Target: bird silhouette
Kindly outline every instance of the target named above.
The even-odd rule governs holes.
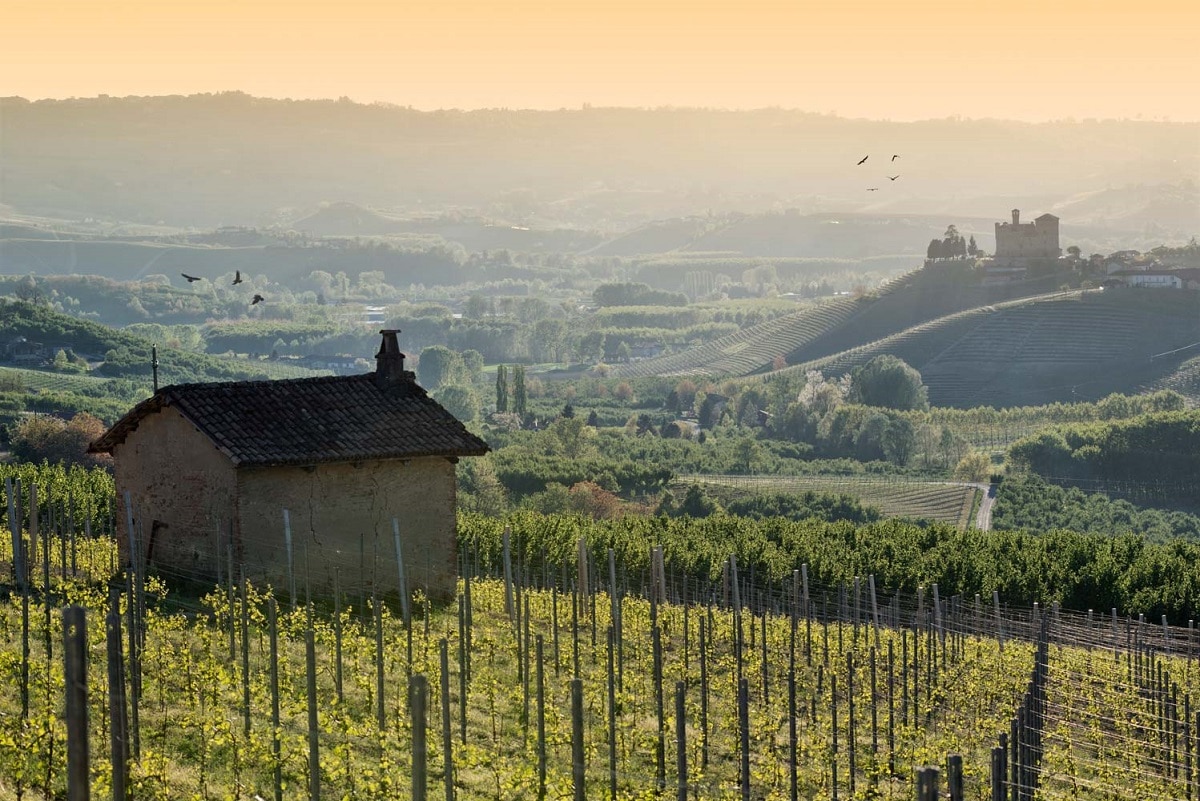
[[[891,161],[893,162],[900,156],[897,154],[895,154],[891,157]]]
[[[185,278],[189,283],[195,282],[202,279],[200,277],[192,276],[185,273],[181,273],[181,276]]]
[[[857,162],[857,165],[862,165],[869,158],[869,154],[868,156],[864,156],[861,160]]]
[[[878,188],[876,187],[874,188],[868,188],[867,191],[878,191]]]
[[[260,294],[254,294],[252,298],[251,305],[256,305],[259,303],[264,301],[266,299]]]
[[[899,175],[895,176],[886,176],[890,179],[888,180],[894,181],[898,179]]]
[[[241,278],[240,271],[235,271],[235,277],[231,284],[236,285],[242,283],[243,279]]]

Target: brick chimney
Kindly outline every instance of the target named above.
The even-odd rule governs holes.
[[[376,355],[377,365],[375,373],[376,384],[382,388],[395,385],[407,381],[413,381],[415,377],[414,372],[404,370],[404,354],[400,352],[397,339],[398,329],[385,329],[380,331],[382,339],[380,348]]]
[[[1014,226],[1019,225],[1019,209],[1013,209],[1011,213],[1012,213],[1012,223]]]

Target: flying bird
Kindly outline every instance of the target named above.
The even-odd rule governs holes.
[[[897,154],[895,154],[891,157],[891,161],[893,162],[900,156]]]
[[[243,279],[241,278],[240,271],[235,271],[235,277],[231,284],[236,285],[242,283]]]
[[[898,179],[899,175],[895,176],[886,176],[890,179],[888,180],[894,181]]]
[[[181,273],[181,276],[185,278],[189,283],[195,282],[202,279],[200,277],[192,276],[185,273]]]
[[[255,293],[252,298],[251,305],[256,305],[259,303],[264,301],[266,299],[260,294]]]
[[[861,165],[867,161],[869,157],[869,154],[868,156],[864,156],[861,160],[857,162],[857,165]]]

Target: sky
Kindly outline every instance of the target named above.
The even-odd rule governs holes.
[[[1200,3],[1195,0],[911,0],[742,0],[678,2],[674,0],[340,0],[333,2],[261,0],[5,0],[0,12],[0,96],[43,98],[178,94],[236,90],[263,97],[348,98],[420,108],[577,108],[581,106],[694,106],[735,109],[774,106],[854,117],[906,120],[963,116],[1029,120],[1105,118],[1200,120],[1196,89],[1200,84]]]

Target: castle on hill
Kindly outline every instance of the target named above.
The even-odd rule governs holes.
[[[1049,213],[1042,214],[1030,223],[1021,223],[1019,209],[1012,209],[1012,222],[995,222],[995,237],[996,245],[994,259],[998,261],[1005,261],[1037,259],[1056,259],[1063,255],[1059,244],[1059,218]]]

